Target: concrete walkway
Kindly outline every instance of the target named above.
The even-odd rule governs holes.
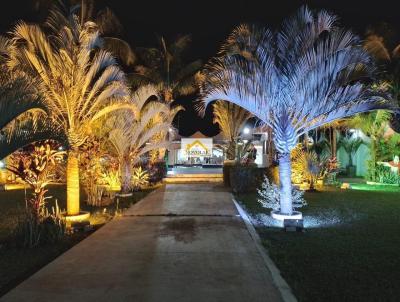
[[[3,297],[1,301],[132,301],[144,302],[151,301],[173,302],[188,301],[192,302],[231,301],[249,302],[256,301],[281,301],[280,293],[272,283],[272,278],[233,203],[230,194],[219,185],[207,184],[168,185],[152,193],[140,202],[125,212],[124,216],[114,220],[62,255]]]

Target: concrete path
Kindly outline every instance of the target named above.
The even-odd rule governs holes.
[[[140,202],[125,212],[124,216],[109,223],[55,260],[3,297],[0,301],[134,301],[143,302],[152,301],[173,302],[188,301],[192,302],[231,301],[249,302],[256,301],[281,301],[280,293],[272,283],[272,278],[233,203],[229,194],[220,185],[206,184],[168,185],[152,193]]]

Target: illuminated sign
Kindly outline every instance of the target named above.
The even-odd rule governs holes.
[[[187,157],[211,157],[212,155],[212,139],[210,138],[193,139],[187,138],[182,138],[181,143],[181,147]]]

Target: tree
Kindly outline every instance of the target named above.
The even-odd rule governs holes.
[[[347,127],[356,128],[360,129],[363,133],[367,135],[371,138],[369,146],[370,150],[370,154],[371,158],[368,162],[368,178],[371,180],[375,180],[376,165],[377,159],[377,142],[382,138],[384,134],[387,129],[389,121],[391,117],[391,113],[386,110],[379,110],[369,113],[357,114],[346,122]]]
[[[143,155],[151,151],[169,147],[170,143],[168,139],[160,140],[160,137],[166,138],[172,121],[177,111],[181,110],[181,106],[170,110],[170,106],[156,101],[149,101],[150,97],[156,95],[157,91],[155,87],[150,85],[142,87],[135,92],[132,97],[132,102],[134,110],[121,114],[112,116],[105,122],[106,129],[109,129],[108,139],[111,144],[113,149],[117,156],[119,163],[121,179],[122,192],[126,193],[131,189],[132,169],[140,160]]]
[[[39,140],[48,138],[55,134],[47,123],[45,118],[47,110],[42,97],[36,88],[36,83],[19,72],[11,72],[8,67],[11,42],[6,37],[0,36],[0,159],[4,158],[20,148]]]
[[[371,56],[360,46],[360,40],[350,32],[337,26],[336,17],[325,11],[313,13],[306,7],[302,7],[294,16],[284,21],[279,31],[274,32],[269,29],[246,25],[241,25],[234,30],[222,48],[222,54],[210,62],[205,71],[206,76],[201,88],[203,101],[200,106],[203,111],[207,104],[215,100],[228,100],[248,110],[272,128],[274,144],[279,154],[279,169],[281,189],[280,202],[280,210],[282,214],[291,215],[293,210],[291,191],[291,171],[290,152],[295,147],[300,136],[327,123],[361,112],[371,111],[387,106],[385,99],[376,91],[370,90],[362,80],[370,78],[373,72]],[[224,49],[232,49],[232,45],[241,50],[231,54]]]
[[[339,147],[343,147],[344,151],[345,150],[349,157],[349,162],[348,166],[351,167],[353,166],[353,160],[360,146],[364,144],[364,141],[360,138],[342,137],[339,141]]]
[[[224,139],[228,141],[228,146],[226,151],[228,159],[233,160],[235,159],[236,142],[237,138],[240,134],[246,122],[252,117],[251,113],[237,105],[224,101],[217,101],[213,106],[213,115],[214,113],[213,123],[218,124],[221,132]]]
[[[39,82],[39,92],[43,95],[53,126],[65,133],[69,146],[67,161],[67,215],[77,215],[80,209],[79,178],[79,148],[85,141],[91,132],[93,123],[100,118],[117,110],[130,108],[130,104],[120,101],[127,97],[129,93],[125,85],[125,76],[110,53],[100,48],[102,44],[97,26],[93,22],[80,23],[77,15],[71,15],[68,21],[68,25],[48,36],[39,26],[22,23],[18,24],[13,33],[13,42],[10,67],[14,70],[22,70],[29,77]]]
[[[185,35],[180,37],[169,45],[163,37],[159,38],[159,44],[158,48],[137,48],[135,51],[138,57],[138,64],[135,68],[135,72],[127,76],[132,85],[137,88],[143,85],[151,84],[157,86],[161,101],[169,104],[174,101],[177,97],[191,94],[195,92],[198,88],[196,84],[196,74],[200,69],[202,64],[200,60],[193,61],[189,63],[185,63],[183,57],[184,52],[190,44],[191,39],[189,35]]]

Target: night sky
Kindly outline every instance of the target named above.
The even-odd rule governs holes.
[[[170,40],[180,34],[191,34],[193,42],[187,56],[187,60],[201,59],[205,62],[216,53],[221,43],[235,26],[243,22],[253,23],[275,27],[280,23],[283,18],[290,15],[301,5],[306,4],[312,8],[324,8],[335,13],[340,17],[340,23],[363,36],[367,26],[386,22],[400,33],[400,12],[395,5],[399,1],[391,1],[315,0],[311,1],[283,0],[274,1],[266,0],[253,1],[249,0],[245,1],[235,0],[193,1],[189,0],[183,1],[109,0],[97,0],[97,6],[100,10],[104,6],[111,8],[120,20],[124,27],[124,34],[123,38],[133,46],[142,46],[147,47],[156,46],[156,35],[161,35]],[[45,11],[38,12],[34,10],[33,0],[13,0],[2,6],[0,14],[0,29],[2,33],[9,31],[18,19],[34,22],[42,20],[46,15]],[[180,99],[179,103],[187,104],[186,111],[177,117],[175,123],[179,124],[180,134],[189,135],[198,130],[207,135],[215,135],[219,128],[212,124],[212,114],[207,114],[204,120],[196,116],[190,104],[196,97]]]

